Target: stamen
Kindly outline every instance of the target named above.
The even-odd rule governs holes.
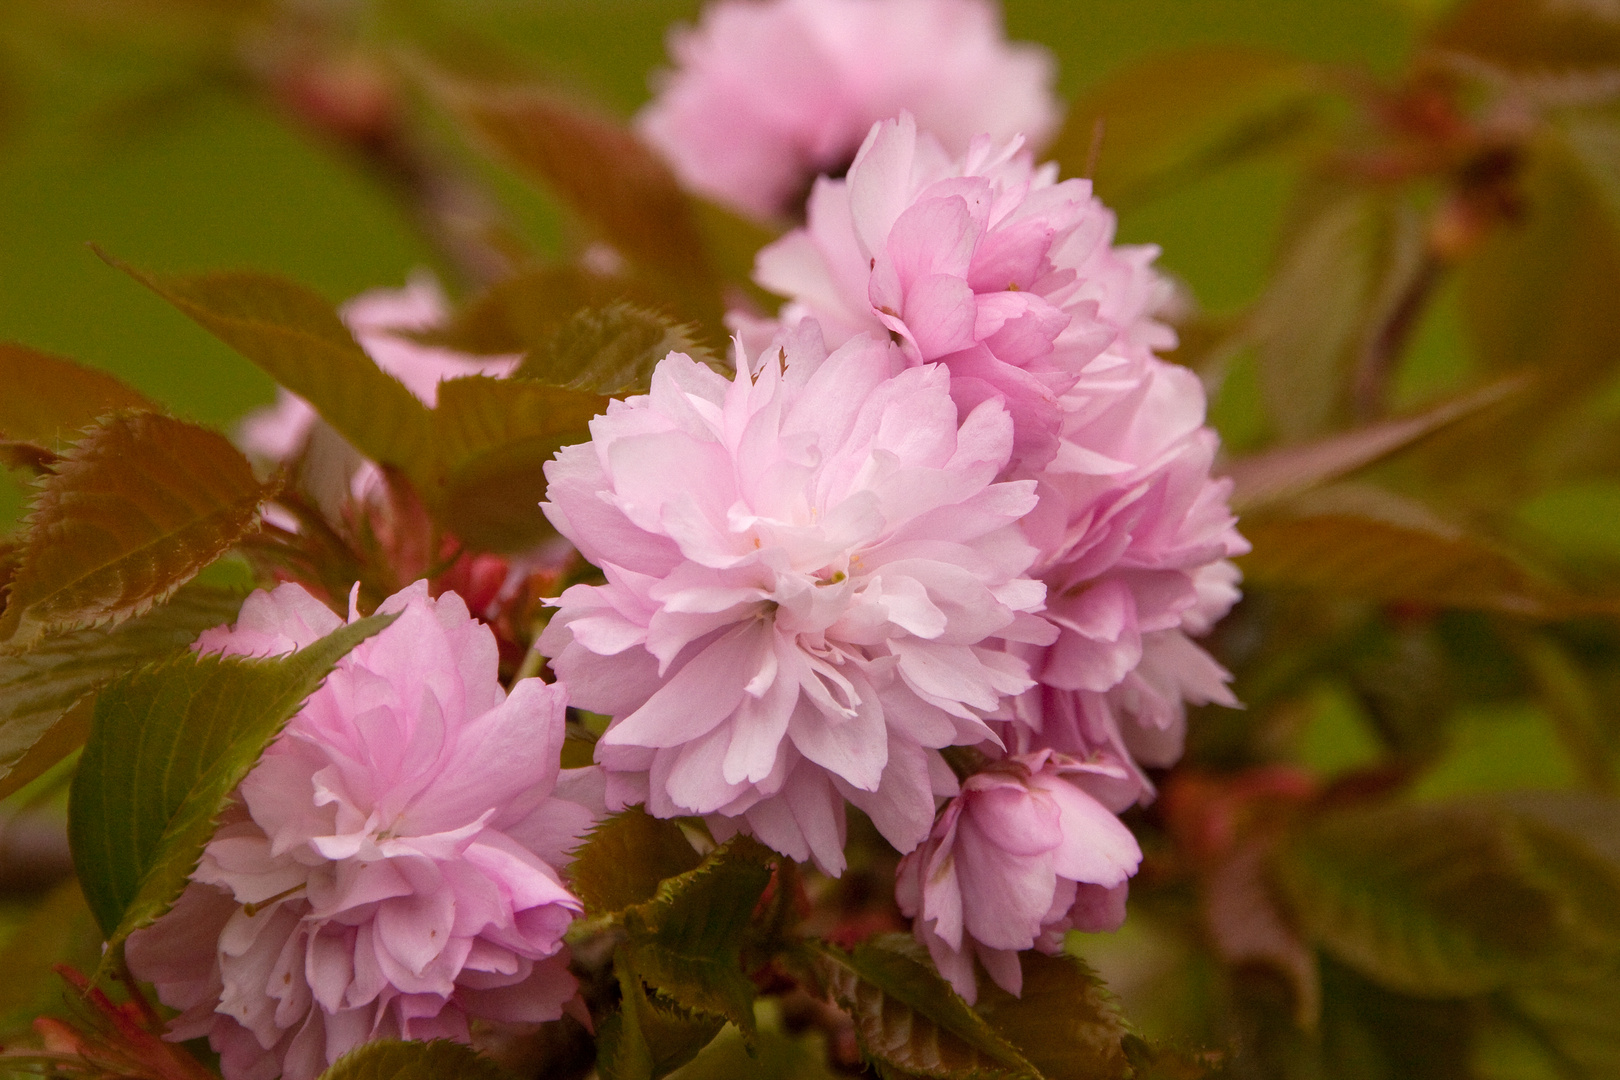
[[[305,889],[306,883],[301,883],[262,901],[243,904],[243,911],[250,918],[255,916],[262,910]]]

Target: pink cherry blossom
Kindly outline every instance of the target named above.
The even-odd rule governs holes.
[[[677,67],[664,75],[655,100],[639,117],[639,130],[670,162],[683,182],[694,190],[760,218],[796,213],[813,177],[846,168],[873,123],[907,110],[951,152],[962,153],[973,135],[988,131],[1003,139],[1018,133],[1040,143],[1056,130],[1060,112],[1052,88],[1056,65],[1042,48],[1005,41],[997,6],[986,0],[723,0],[707,7],[698,28],[675,31],[669,46]]]
[[[1053,954],[1061,950],[1066,930],[1114,930],[1123,919],[1126,882],[1141,862],[1141,850],[1131,833],[1088,788],[1115,784],[1121,777],[1120,770],[1043,751],[1004,759],[969,777],[935,824],[925,844],[903,858],[897,874],[896,895],[902,912],[914,919],[914,933],[928,949],[938,969],[970,1004],[976,1000],[975,957],[998,984],[1015,995],[1021,991],[1020,951],[1034,947]]]
[[[1168,285],[1149,268],[1154,249],[1112,246],[1115,220],[1082,179],[1057,182],[1055,165],[1036,168],[1019,137],[1000,143],[980,135],[962,155],[952,156],[907,114],[873,126],[845,180],[818,180],[810,200],[807,227],[788,234],[759,253],[755,275],[760,284],[792,300],[781,312],[786,324],[814,316],[833,346],[860,332],[894,334],[910,364],[941,362],[952,372],[952,396],[964,410],[999,395],[1016,423],[1013,466],[1036,470],[1054,457],[1061,429],[1061,397],[1074,387],[1084,367],[1109,347],[1166,347],[1176,340],[1152,315],[1169,297]]]
[[[1016,139],[998,146],[986,137],[954,159],[904,116],[875,125],[845,181],[820,180],[812,196],[808,224],[760,253],[758,281],[790,298],[781,321],[817,318],[835,343],[845,335],[878,331],[893,334],[910,364],[938,362],[951,372],[951,395],[962,409],[999,397],[1015,421],[1015,448],[1005,477],[1036,479],[1040,501],[1022,525],[1040,555],[1032,572],[1049,587],[1044,617],[1060,634],[1053,645],[1011,644],[1039,682],[999,714],[1019,722],[1023,733],[1001,730],[1010,747],[1048,747],[1085,758],[1100,753],[1129,766],[1141,796],[1153,790],[1140,765],[1169,765],[1180,753],[1186,702],[1234,704],[1222,669],[1189,639],[1206,631],[1236,599],[1236,571],[1226,560],[1247,550],[1226,505],[1228,485],[1209,476],[1218,440],[1204,424],[1204,390],[1194,375],[1153,355],[1176,339],[1156,318],[1172,291],[1151,266],[1152,249],[1113,246],[1114,218],[1081,180],[1057,182],[1053,166],[1035,167]]]
[[[426,273],[418,273],[400,290],[379,289],[366,292],[348,302],[340,312],[347,327],[377,366],[400,381],[425,405],[436,405],[438,383],[447,379],[470,375],[506,376],[522,361],[518,356],[474,356],[442,348],[423,345],[403,336],[399,332],[430,330],[448,317],[448,305],[437,283]],[[319,419],[313,407],[305,400],[279,387],[276,404],[248,415],[239,429],[239,443],[253,456],[276,462],[291,460],[304,450]]]
[[[655,816],[706,815],[718,836],[745,829],[784,854],[841,872],[845,798],[863,809],[896,848],[907,852],[928,834],[938,795],[956,787],[936,748],[994,739],[983,718],[1034,683],[1006,642],[1050,643],[1055,631],[1037,617],[1045,589],[1024,574],[1035,555],[1016,525],[1035,503],[1033,481],[997,482],[1011,449],[1011,420],[997,399],[959,412],[939,366],[908,367],[887,338],[859,337],[828,355],[811,321],[730,380],[678,353],[659,362],[650,394],[615,403],[591,424],[592,442],[565,448],[549,466],[548,518],[606,575],[606,584],[566,590],[540,644],[580,705],[614,718],[596,747],[612,806],[643,802]]]
[[[1046,618],[1060,630],[1050,647],[1017,646],[1041,684],[1014,701],[1005,713],[1034,735],[1034,743],[1083,758],[1100,753],[1129,764],[1144,798],[1154,790],[1139,766],[1168,766],[1181,755],[1186,703],[1236,706],[1223,669],[1190,639],[1208,631],[1238,598],[1238,572],[1229,559],[1248,550],[1226,503],[1231,483],[1210,476],[1218,440],[1204,424],[1202,387],[1191,372],[1158,360],[1143,350],[1108,352],[1091,363],[1061,402],[1063,427],[1058,454],[1039,474],[1040,503],[1022,526],[1042,554],[1036,570],[1049,589]],[[1005,732],[1011,747],[1032,745],[1024,737]]]
[[[397,621],[350,652],[296,715],[240,787],[238,804],[215,835],[174,910],[128,940],[129,964],[179,1015],[170,1026],[170,1039],[210,1038],[228,1080],[310,1080],[353,1047],[376,1038],[468,1039],[470,1019],[531,1023],[556,1018],[577,993],[561,936],[581,908],[557,871],[594,819],[601,795],[597,769],[559,771],[567,693],[531,678],[504,692],[497,681],[496,641],[452,592],[434,601],[421,581],[387,600],[380,611],[398,613]],[[202,651],[245,656],[281,655],[333,631],[342,621],[296,584],[249,597],[235,627],[207,631],[198,641]]]

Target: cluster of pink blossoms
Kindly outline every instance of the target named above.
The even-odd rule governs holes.
[[[640,126],[690,187],[761,217],[795,217],[813,179],[803,224],[758,254],[756,280],[788,301],[774,318],[738,312],[735,370],[729,377],[678,353],[659,362],[648,394],[615,402],[548,465],[547,517],[606,578],[566,590],[538,644],[559,679],[499,685],[495,640],[452,592],[435,601],[421,582],[382,605],[400,619],[346,656],[253,771],[174,911],[129,940],[129,963],[179,1015],[173,1038],[210,1037],[229,1080],[311,1079],[348,1049],[378,1037],[469,1039],[469,1022],[555,1019],[576,997],[562,935],[581,907],[558,873],[596,815],[639,803],[659,817],[702,816],[717,840],[742,832],[834,876],[844,870],[846,807],[858,807],[901,855],[895,898],[942,973],[971,1002],[979,970],[1017,994],[1022,949],[1060,950],[1065,931],[1117,928],[1142,851],[1117,814],[1154,794],[1147,772],[1180,756],[1188,704],[1234,704],[1223,669],[1195,643],[1235,602],[1241,551],[1196,378],[1154,355],[1176,341],[1158,317],[1172,296],[1148,249],[1114,245],[1114,218],[1081,180],[1062,181],[1030,153],[1056,126],[1048,56],[1007,42],[987,0],[722,0],[672,43],[678,64]],[[431,326],[445,315],[437,290],[419,283],[355,300],[344,315],[366,352],[431,406],[442,378],[511,372],[516,357],[472,358],[420,346],[394,332]],[[268,657],[310,644],[341,621],[298,586],[250,597],[236,626],[203,635],[202,650]],[[280,461],[299,454],[321,430],[307,404],[288,395],[243,430],[248,448]],[[590,770],[558,768],[568,700],[611,718]],[[340,494],[364,501],[377,472],[349,450]]]
[[[598,770],[559,770],[567,693],[533,678],[502,690],[494,637],[453,593],[434,601],[421,582],[381,605],[396,621],[343,658],[241,785],[238,806],[207,847],[201,863],[174,910],[127,942],[128,963],[180,1015],[171,1026],[171,1038],[209,1037],[228,1080],[312,1080],[350,1049],[377,1038],[468,1039],[470,1018],[519,1023],[557,1019],[577,994],[562,935],[582,907],[558,873],[601,809]],[[235,627],[205,632],[197,647],[227,655],[274,656],[306,646],[340,626],[341,619],[295,584],[249,597]]]
[[[541,644],[581,705],[614,718],[598,749],[611,806],[642,802],[657,816],[705,815],[718,836],[745,829],[789,856],[841,870],[844,802],[858,806],[905,856],[897,896],[941,968],[967,998],[975,996],[974,957],[1007,989],[1018,989],[1017,949],[1058,949],[1063,929],[1116,926],[1140,852],[1114,814],[1153,793],[1145,769],[1179,757],[1188,703],[1233,703],[1225,672],[1194,643],[1238,598],[1231,558],[1246,549],[1211,470],[1216,447],[1197,378],[1154,355],[1176,339],[1156,318],[1171,290],[1151,268],[1153,249],[1114,246],[1114,218],[1081,180],[1058,181],[1053,167],[1036,168],[1021,139],[976,138],[955,156],[905,114],[874,125],[844,178],[816,181],[805,224],[759,253],[756,279],[789,299],[776,321],[740,316],[736,375],[730,381],[675,354],[659,365],[651,394],[616,404],[592,425],[592,443],[563,451],[549,468],[549,518],[608,578],[567,591]],[[973,746],[990,765],[959,783],[939,750]]]

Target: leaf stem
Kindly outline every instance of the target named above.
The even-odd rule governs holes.
[[[1445,265],[1433,252],[1426,252],[1417,268],[1389,311],[1389,315],[1370,339],[1359,357],[1352,384],[1352,406],[1358,423],[1380,419],[1387,412],[1390,379],[1443,275]]]

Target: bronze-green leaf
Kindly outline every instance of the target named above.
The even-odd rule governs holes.
[[[432,432],[425,407],[398,381],[381,370],[357,344],[327,301],[301,285],[271,274],[231,271],[197,275],[156,275],[102,255],[112,265],[123,270],[275,378],[278,383],[309,401],[320,415],[372,461],[398,467],[414,478],[423,474],[433,459]]]
[[[1441,51],[1466,53],[1517,74],[1547,76],[1580,74],[1613,77],[1620,72],[1620,12],[1600,3],[1551,3],[1544,0],[1471,0],[1458,5],[1436,26],[1428,44]]]
[[[1246,519],[1242,527],[1254,550],[1237,561],[1252,583],[1303,589],[1373,601],[1403,601],[1464,609],[1494,611],[1542,619],[1615,609],[1614,599],[1577,597],[1503,547],[1441,519],[1426,507],[1384,491],[1345,484],[1303,496],[1278,513]]]
[[[1432,406],[1414,414],[1364,426],[1307,443],[1287,446],[1230,462],[1225,471],[1235,484],[1229,501],[1234,511],[1241,513],[1296,495],[1347,475],[1376,462],[1460,420],[1495,405],[1524,386],[1525,379],[1507,379]]]
[[[111,375],[58,356],[11,343],[0,343],[0,432],[9,439],[56,449],[100,417],[115,411],[160,411],[158,406]]]
[[[1103,1080],[1126,1077],[1129,1072],[1121,1042],[1127,1030],[1116,1003],[1097,976],[1084,962],[1067,953],[1051,956],[1030,949],[1019,954],[1022,971],[1021,995],[1015,997],[988,980],[981,980],[977,1012],[1049,1080]]]
[[[515,375],[585,393],[618,396],[647,391],[655,365],[670,352],[682,352],[697,360],[714,360],[696,338],[694,328],[678,324],[657,312],[618,300],[604,307],[582,309],[561,324],[551,336],[531,352]]]
[[[1553,970],[1566,961],[1559,948],[1567,942],[1569,904],[1530,865],[1511,817],[1488,805],[1461,803],[1446,805],[1401,805],[1349,809],[1328,814],[1298,832],[1280,848],[1274,864],[1278,884],[1306,930],[1332,955],[1392,990],[1422,996],[1467,996],[1491,991],[1537,971]]]
[[[610,817],[596,825],[576,854],[568,870],[572,886],[585,903],[588,916],[608,915],[654,898],[662,882],[694,870],[702,860],[675,822],[654,818],[637,805]]]
[[[861,1052],[883,1072],[947,1080],[1039,1079],[1041,1074],[1022,1054],[967,1005],[935,971],[925,954],[909,935],[884,934],[859,945],[850,953],[825,945],[816,952],[816,970],[841,1008],[851,1015]]]
[[[150,412],[111,416],[71,448],[43,483],[29,515],[27,536],[0,626],[0,635],[12,650],[28,647],[47,632],[118,621],[150,608],[215,560],[256,527],[259,507],[274,491],[257,481],[246,459],[223,436],[201,427]]]
[[[1289,56],[1236,47],[1205,47],[1158,54],[1106,79],[1075,102],[1051,151],[1066,176],[1092,175],[1099,196],[1111,205],[1130,206],[1174,190],[1225,167],[1296,145],[1323,121],[1325,96],[1320,78],[1311,66]]]
[[[1271,425],[1290,442],[1315,437],[1349,419],[1363,368],[1388,362],[1371,354],[1380,347],[1382,327],[1426,272],[1421,217],[1410,203],[1389,192],[1324,180],[1308,185],[1292,213],[1269,284],[1252,311],[1247,332],[1257,344],[1261,388]]]
[[[531,380],[469,376],[440,383],[438,406],[430,412],[442,483],[415,478],[431,510],[461,538],[488,550],[511,551],[531,547],[551,532],[539,505],[547,488],[542,466],[564,445],[588,439],[588,421],[606,408],[606,399],[595,394],[559,388]]]
[[[621,992],[619,1009],[603,1020],[597,1035],[597,1071],[602,1080],[658,1080],[693,1059],[721,1030],[725,1022],[719,1017],[693,1013],[673,1003],[649,995],[627,951],[621,948],[614,955],[614,969]]]
[[[716,326],[723,308],[712,263],[687,198],[667,165],[618,121],[547,86],[485,86],[434,71],[424,71],[424,81],[444,105],[503,158],[553,191],[638,268],[657,275],[685,314]]]

